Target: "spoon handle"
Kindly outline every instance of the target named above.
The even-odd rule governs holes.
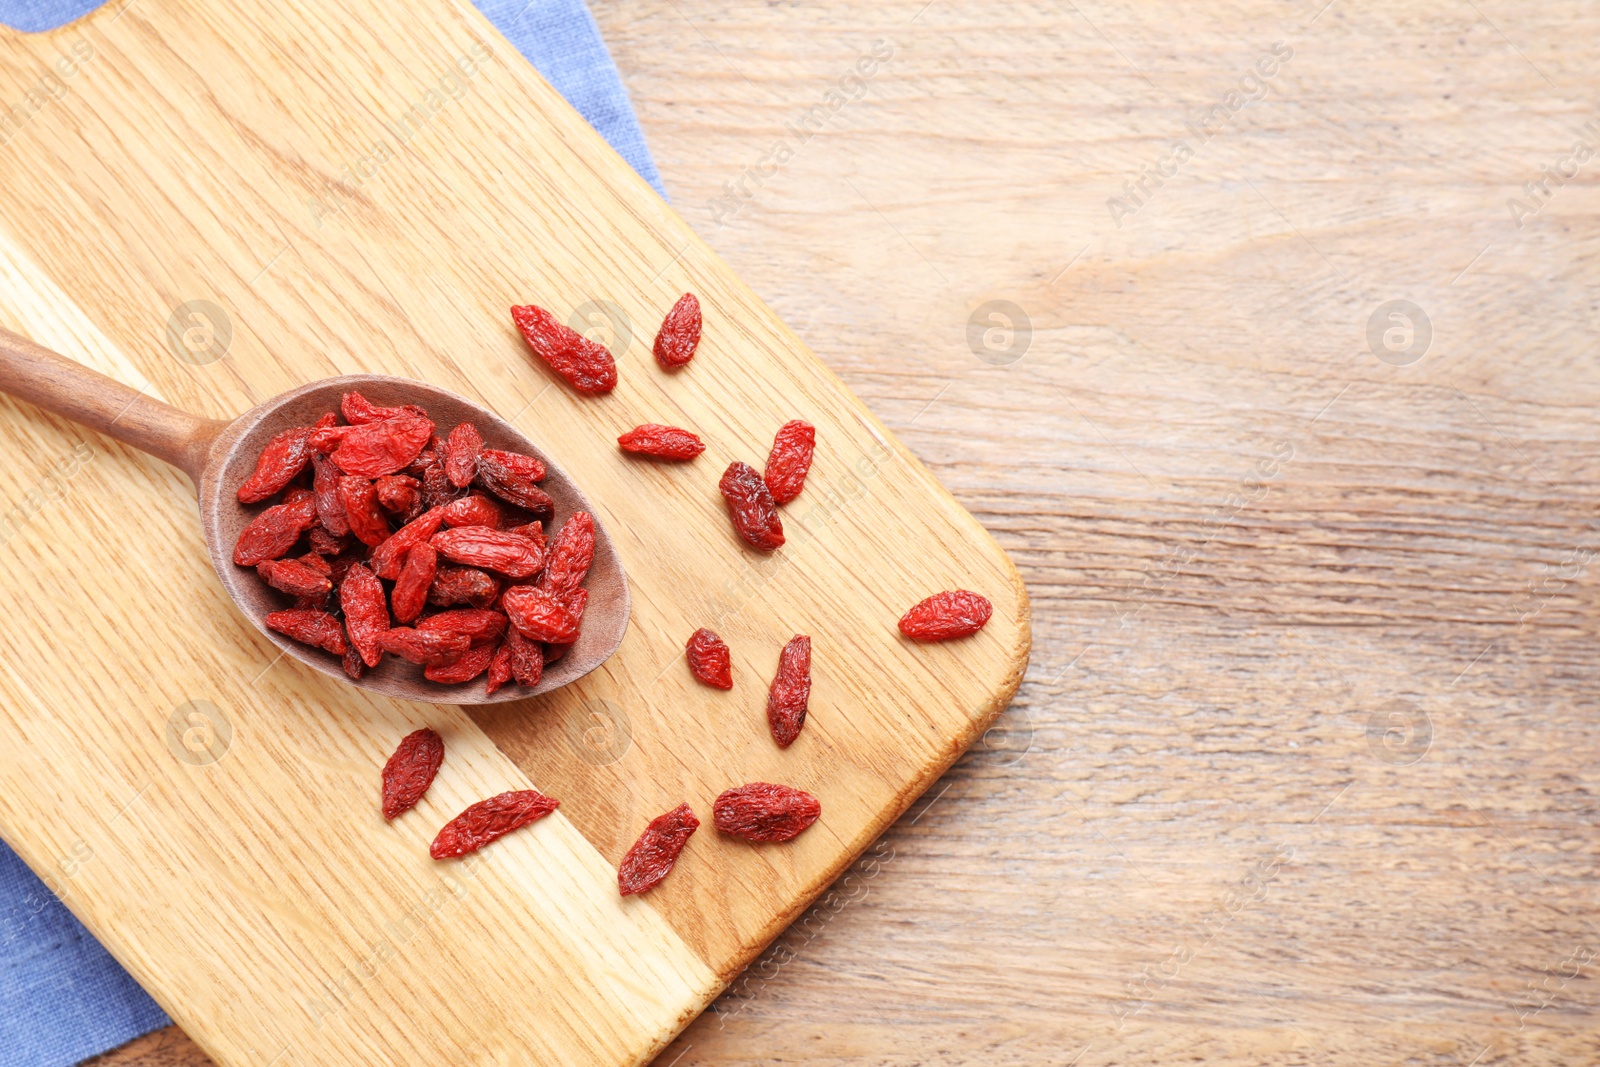
[[[201,418],[154,399],[4,328],[0,328],[0,391],[88,427],[185,470],[196,483],[215,437],[228,422]]]

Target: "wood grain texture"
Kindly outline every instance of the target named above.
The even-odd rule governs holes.
[[[0,320],[201,416],[226,417],[302,381],[353,371],[415,376],[459,391],[524,427],[593,499],[632,580],[632,627],[604,669],[549,697],[476,711],[382,700],[281,660],[232,608],[204,563],[190,489],[175,471],[24,404],[0,400],[15,463],[0,475],[12,508],[2,605],[10,654],[0,668],[0,832],[218,1063],[637,1063],[652,1056],[987,727],[1019,683],[1029,651],[1028,600],[1013,567],[986,532],[469,7],[433,0],[384,1],[365,11],[252,1],[205,6],[141,0],[44,37],[0,34],[0,99],[30,99],[31,85],[71,85],[6,132]],[[614,865],[650,817],[687,800],[706,818],[719,791],[752,780],[781,780],[817,794],[824,817],[793,844],[759,850],[706,829],[666,885],[643,900],[617,897]],[[758,557],[733,534],[715,483],[731,458],[763,461],[777,426],[796,416],[818,426],[819,453],[780,552]],[[612,307],[622,382],[607,398],[577,397],[530,358],[505,309],[533,300],[587,325],[585,307]],[[473,799],[533,784],[563,800],[562,811],[467,862],[438,864],[425,855],[434,830]],[[446,736],[446,767],[417,811],[386,827],[376,812],[376,772],[401,735],[425,723]],[[899,637],[893,622],[925,594],[959,584],[992,596],[997,617],[973,640],[922,649]],[[772,745],[762,713],[776,650],[796,631],[817,639],[807,732],[786,752]],[[706,332],[693,367],[668,377],[648,355],[655,322],[686,288],[706,306]],[[615,435],[644,420],[690,424],[711,446],[697,463],[673,468],[623,458]],[[694,685],[680,661],[685,638],[709,623],[732,645],[740,684],[728,694]]]
[[[1565,1064],[1596,1061],[1596,628],[1596,308],[1594,160],[1517,227],[1506,202],[1565,159],[1595,113],[1596,4],[1266,3],[778,3],[621,0],[595,6],[678,208],[990,529],[1020,564],[1032,593],[1037,643],[1028,679],[997,727],[824,899],[658,1060],[677,1067],[770,1063],[891,1065],[1322,1064]],[[1296,49],[1263,102],[1242,111],[1119,229],[1106,206],[1280,39]],[[888,67],[720,228],[708,208],[881,37],[897,44]],[[1371,311],[1390,298],[1424,306],[1436,333],[1427,356],[1405,368],[1377,361],[1364,336]],[[966,345],[968,316],[990,298],[1019,303],[1035,333],[1011,366],[981,363]],[[142,1061],[169,1067],[198,1063],[173,1047]],[[1295,451],[1265,478],[1281,441]]]

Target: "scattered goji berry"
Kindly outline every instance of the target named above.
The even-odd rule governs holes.
[[[299,560],[265,560],[257,565],[257,572],[267,584],[291,596],[307,598],[325,597],[332,587],[329,577]]]
[[[536,459],[492,449],[483,449],[479,455],[476,483],[496,496],[543,519],[553,516],[554,501],[535,484],[546,476],[545,466]]]
[[[514,627],[529,639],[554,644],[570,644],[578,635],[579,621],[558,598],[547,590],[534,586],[523,585],[508,588],[502,596],[502,604]]]
[[[777,672],[769,690],[767,714],[770,729],[775,742],[782,748],[788,748],[799,735],[806,721],[811,683],[810,663],[811,655],[811,641],[808,636],[796,635],[784,647],[781,653]]]
[[[308,493],[266,509],[256,516],[241,532],[236,544],[233,556],[234,564],[253,567],[264,560],[281,558],[288,554],[301,537],[316,521],[315,497]]]
[[[816,431],[812,425],[801,420],[790,420],[778,430],[768,458],[764,478],[774,500],[777,504],[786,504],[798,496],[802,489],[813,458]]]
[[[425,606],[429,591],[436,574],[438,557],[436,550],[429,543],[420,543],[407,551],[402,569],[391,593],[391,607],[397,621],[408,624],[414,622],[420,615]]]
[[[697,297],[691,293],[685,293],[667,314],[655,340],[653,349],[656,358],[664,369],[672,370],[687,364],[693,357],[702,332],[702,313]]]
[[[452,632],[418,630],[410,627],[393,627],[382,632],[378,640],[382,651],[393,653],[414,664],[427,665],[448,662],[470,649],[470,640],[466,635]]]
[[[347,644],[344,629],[334,616],[324,611],[290,609],[267,613],[263,620],[267,627],[300,642],[322,648],[337,655],[345,654]]]
[[[388,520],[379,505],[376,492],[372,482],[363,477],[348,475],[340,479],[338,491],[340,501],[344,508],[351,532],[363,543],[373,546],[381,545],[391,534]]]
[[[507,616],[501,612],[484,609],[464,608],[437,613],[426,618],[417,624],[418,630],[434,632],[457,633],[466,635],[474,648],[497,642],[506,630],[508,623]]]
[[[490,644],[474,648],[443,662],[428,664],[424,670],[424,677],[433,682],[444,684],[463,684],[488,671],[497,646]]]
[[[461,423],[451,431],[445,441],[443,460],[445,470],[451,484],[458,488],[464,488],[471,484],[475,476],[480,452],[483,446],[483,438],[475,426],[469,423]]]
[[[608,350],[555,320],[549,312],[537,306],[512,306],[510,314],[529,347],[553,370],[577,391],[590,394],[609,393],[617,384],[616,362]]]
[[[704,442],[690,431],[675,427],[656,424],[642,424],[618,437],[619,446],[626,452],[669,460],[682,461],[693,459],[705,450]]]
[[[488,607],[498,597],[501,587],[500,580],[480,569],[445,563],[441,563],[436,572],[433,583],[428,592],[427,603],[437,606],[446,607],[464,604],[479,608]]]
[[[414,807],[429,788],[443,760],[444,750],[442,739],[433,729],[422,728],[404,737],[384,766],[382,774],[382,812],[385,820],[391,820]]]
[[[311,459],[310,439],[313,431],[312,427],[294,427],[276,434],[259,455],[253,473],[238,487],[237,496],[240,502],[246,504],[258,503],[283,490],[305,467]]]
[[[348,534],[350,530],[344,507],[338,496],[338,487],[343,476],[338,467],[323,454],[313,455],[312,461],[314,470],[313,485],[319,522],[328,534],[338,537]]]
[[[514,627],[507,631],[506,645],[510,650],[511,672],[520,686],[529,687],[538,685],[542,678],[544,662],[543,649],[540,643],[529,639]]]
[[[700,824],[689,805],[681,804],[672,810],[653,819],[619,864],[618,883],[621,896],[644,893],[661,883],[672,869],[687,842]]]
[[[433,859],[456,857],[473,852],[504,835],[548,815],[559,807],[559,801],[532,789],[503,793],[471,805],[442,828],[429,848]]]
[[[731,653],[724,641],[715,632],[701,627],[691,635],[686,647],[687,662],[694,677],[702,683],[725,690],[731,689],[733,685],[731,674]]]
[[[439,531],[430,541],[443,557],[457,563],[493,571],[514,579],[525,579],[537,574],[544,566],[544,555],[537,545],[525,538],[483,526],[465,526]]]
[[[504,516],[501,510],[490,498],[479,493],[472,493],[444,505],[442,510],[444,525],[452,527],[469,526],[482,526],[498,529],[504,525]]]
[[[792,839],[814,823],[820,814],[820,803],[816,797],[804,791],[789,786],[757,782],[727,790],[715,799],[713,812],[715,825],[721,832],[755,842],[780,842]]]
[[[440,528],[443,518],[443,508],[432,508],[405,525],[374,549],[369,562],[373,570],[379,577],[391,580],[398,578],[406,553],[417,544],[428,541]]]
[[[592,515],[579,510],[571,516],[551,540],[544,573],[539,584],[552,593],[559,594],[575,589],[584,581],[593,560],[595,545],[595,537]]]
[[[389,614],[382,585],[378,578],[364,565],[356,562],[348,568],[339,587],[339,599],[351,642],[357,649],[368,667],[376,667],[383,651],[382,638],[389,628]]]
[[[412,463],[432,436],[433,424],[428,419],[408,413],[392,418],[350,426],[332,428],[342,432],[330,457],[343,473],[370,479],[397,472]]]
[[[940,641],[969,636],[982,628],[992,615],[993,607],[988,599],[978,594],[963,590],[953,590],[935,594],[918,603],[906,612],[899,622],[899,629],[906,637],[925,642]]]
[[[783,529],[772,495],[761,475],[746,463],[735,461],[726,470],[719,483],[719,489],[726,501],[734,526],[742,538],[753,547],[763,551],[773,551],[784,543]]]

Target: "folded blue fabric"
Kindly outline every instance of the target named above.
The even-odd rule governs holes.
[[[0,841],[0,1067],[67,1067],[168,1024],[169,1019],[13,852]],[[644,179],[666,195],[617,72],[584,0],[476,0],[481,11]],[[100,0],[0,0],[0,23],[28,33],[56,28],[100,6]]]

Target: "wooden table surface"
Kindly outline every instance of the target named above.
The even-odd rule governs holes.
[[[830,1064],[1568,1064],[1600,1058],[1597,903],[1596,551],[1600,551],[1600,367],[1592,355],[1599,294],[1600,4],[1573,1],[1200,3],[612,0],[594,5],[677,207],[993,532],[1022,568],[1034,602],[1036,643],[1027,682],[999,725],[658,1061],[661,1065]],[[168,1067],[206,1062],[171,1029],[97,1062]]]

